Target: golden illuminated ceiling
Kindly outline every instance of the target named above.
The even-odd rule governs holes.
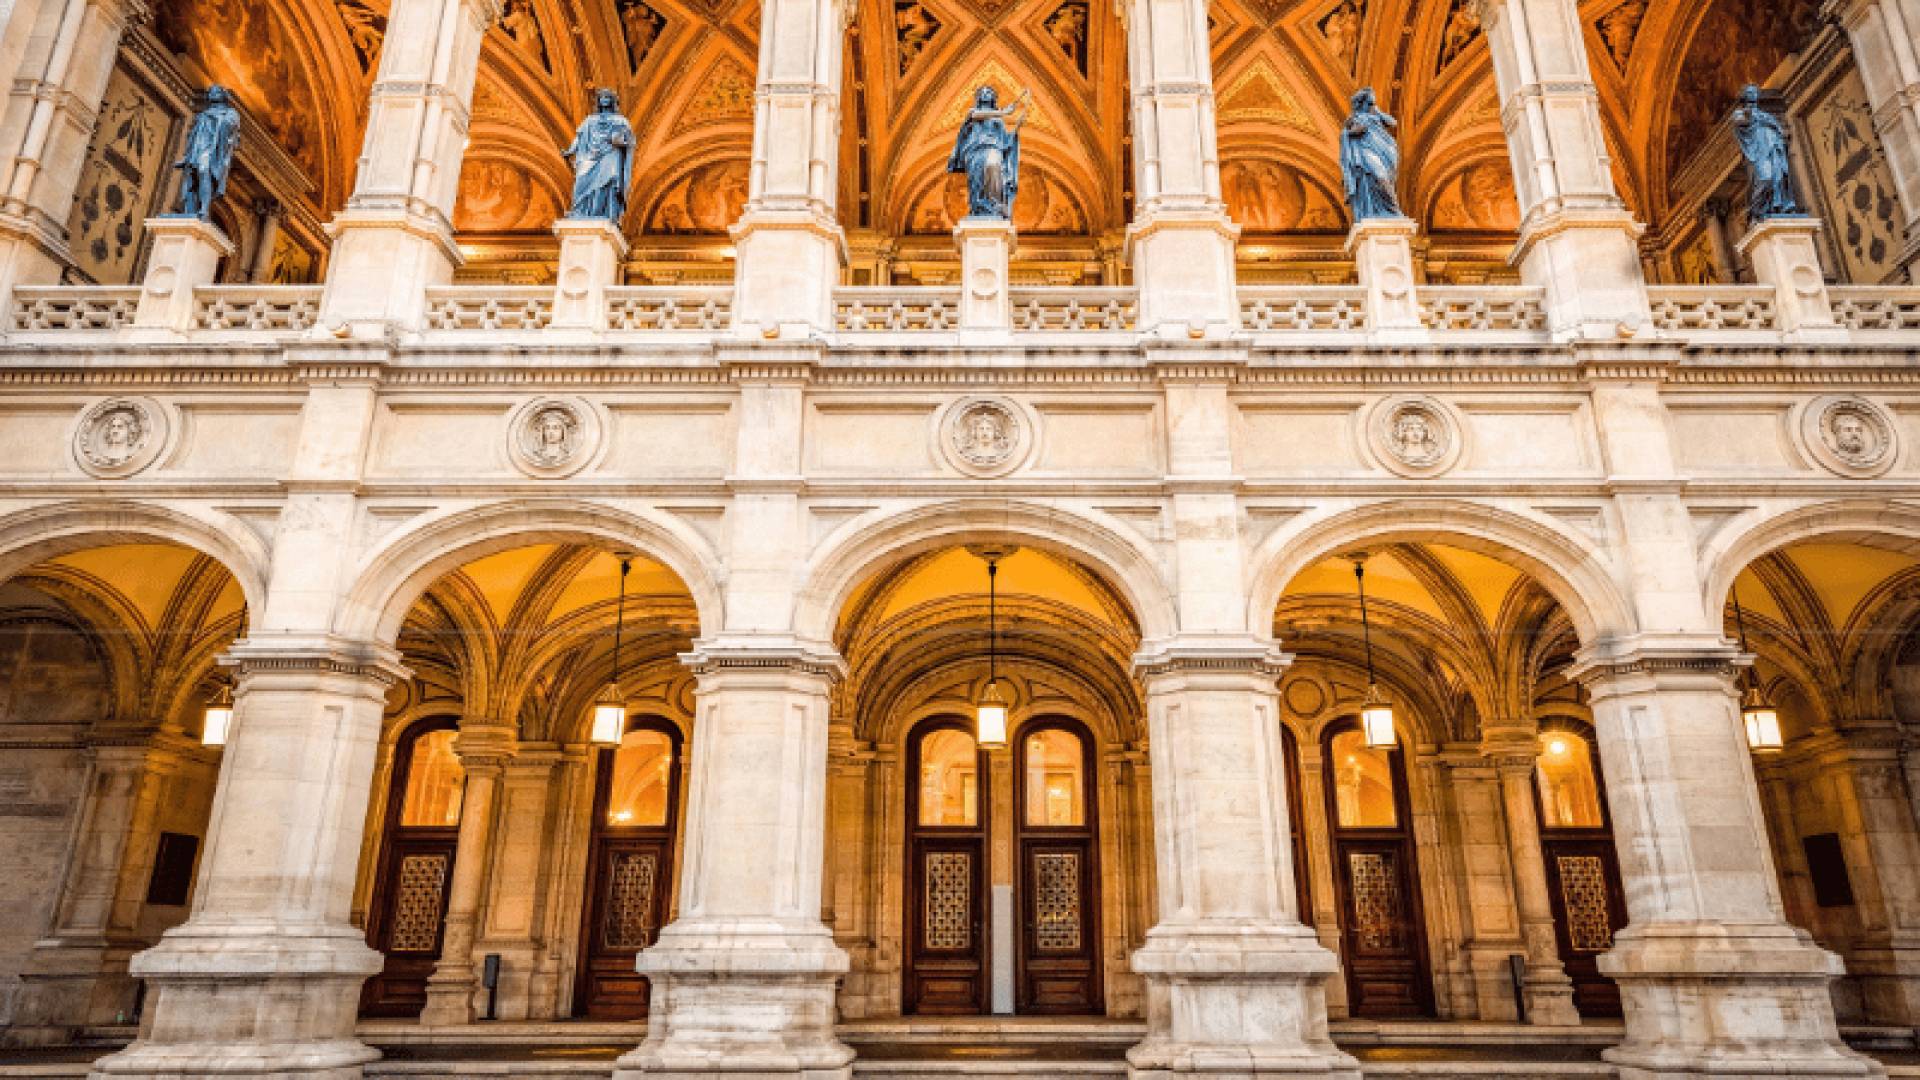
[[[1505,236],[1517,220],[1488,47],[1467,0],[1217,0],[1211,5],[1224,187],[1233,214],[1253,235],[1345,231],[1335,150],[1338,124],[1354,87],[1373,84],[1404,125],[1407,206],[1436,232]],[[560,154],[594,86],[615,87],[642,138],[629,232],[641,238],[721,237],[746,198],[758,16],[757,0],[507,0],[505,20],[487,38],[457,223],[465,235],[543,234],[564,205],[570,177]],[[1108,236],[1127,222],[1130,176],[1124,31],[1113,4],[1079,0],[861,0],[847,49],[841,208],[848,225],[890,235],[943,234],[959,202],[944,165],[966,96],[981,83],[1035,92],[1018,223],[1025,234]],[[1743,82],[1764,80],[1812,31],[1819,0],[1587,0],[1581,7],[1623,191],[1642,217],[1659,224],[1678,159],[1696,148]],[[160,0],[155,29],[199,76],[228,83],[315,180],[317,215],[329,217],[348,195],[387,0]]]

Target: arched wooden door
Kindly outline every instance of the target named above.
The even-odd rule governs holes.
[[[597,757],[587,889],[574,1000],[574,1014],[595,1019],[626,1020],[642,1018],[647,1014],[648,984],[635,970],[636,954],[653,943],[670,916],[681,764],[681,736],[676,726],[661,718],[632,718],[619,747],[600,750]]]
[[[1084,727],[1071,719],[1040,719],[1024,726],[1015,745],[1016,909],[1020,912],[1015,1007],[1019,1014],[1089,1015],[1103,1012],[1103,978],[1100,964],[1098,834],[1093,741]]]
[[[385,817],[386,822],[367,925],[369,945],[385,955],[383,970],[362,985],[361,1014],[371,1018],[416,1018],[425,1006],[427,981],[440,958],[446,909],[456,850],[464,790],[464,774],[454,749],[458,726],[452,717],[420,720],[403,732],[396,745]]]
[[[1612,947],[1614,934],[1628,923],[1597,751],[1590,727],[1572,722],[1552,721],[1542,724],[1536,768],[1536,793],[1543,853],[1562,963],[1574,986],[1574,1002],[1582,1017],[1620,1017],[1621,1003],[1617,985],[1598,970],[1598,956]]]
[[[1365,1019],[1432,1016],[1432,995],[1418,891],[1407,784],[1402,750],[1369,749],[1356,721],[1347,719],[1330,726],[1325,734],[1325,772],[1343,939],[1343,959],[1351,1015]]]
[[[1292,730],[1283,725],[1281,729],[1283,761],[1285,771],[1288,815],[1298,920],[1312,926],[1313,915],[1310,885],[1310,871],[1305,840],[1304,817],[1298,740]]]
[[[903,1008],[908,1015],[979,1015],[988,1011],[990,987],[986,919],[988,764],[968,723],[957,717],[944,717],[923,722],[909,734],[908,749],[906,908]]]

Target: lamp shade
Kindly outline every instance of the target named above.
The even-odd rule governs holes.
[[[976,740],[981,747],[990,748],[1004,747],[1008,740],[1009,709],[999,691],[997,680],[989,682],[977,706],[977,721]]]
[[[625,733],[626,711],[616,684],[610,683],[593,707],[590,740],[593,745],[607,747],[618,747]]]
[[[1370,686],[1367,697],[1360,714],[1362,731],[1365,744],[1369,749],[1392,749],[1398,745],[1393,706],[1375,686]]]
[[[1784,739],[1777,710],[1768,703],[1758,688],[1752,688],[1744,696],[1741,710],[1748,744],[1751,750],[1765,753],[1778,752],[1784,749]]]
[[[223,686],[220,692],[206,707],[203,714],[202,745],[210,747],[223,747],[228,740],[234,715],[234,711],[231,688]]]

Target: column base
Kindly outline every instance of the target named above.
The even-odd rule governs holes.
[[[1418,225],[1407,217],[1356,221],[1347,240],[1346,251],[1354,261],[1359,282],[1367,292],[1369,333],[1375,340],[1414,344],[1428,339],[1417,294],[1412,245],[1418,234]]]
[[[750,206],[730,232],[736,250],[733,319],[736,336],[761,339],[804,338],[811,334],[832,332],[835,322],[833,291],[848,260],[845,232],[829,215],[810,209],[780,209]]]
[[[425,1027],[440,1027],[463,1026],[474,1023],[479,1015],[474,1003],[478,981],[471,964],[454,968],[441,964],[428,979],[425,990],[426,1000],[420,1016],[420,1024]]]
[[[418,210],[350,206],[325,227],[333,246],[316,336],[378,340],[391,328],[414,330],[422,328],[426,313],[426,289],[448,284],[464,260],[444,218]]]
[[[354,1037],[361,983],[382,968],[382,959],[352,927],[302,929],[277,933],[272,927],[194,927],[190,924],[167,934],[160,945],[133,958],[130,972],[148,982],[148,1006],[140,1037],[125,1050],[95,1062],[91,1077],[139,1077],[156,1080],[236,1076],[292,1080],[359,1080],[363,1066],[381,1055]]]
[[[1307,927],[1242,924],[1155,928],[1147,934],[1147,945],[1133,955],[1133,967],[1147,982],[1148,1036],[1128,1053],[1129,1077],[1139,1080],[1170,1080],[1175,1077],[1202,1076],[1217,1080],[1360,1080],[1359,1063],[1335,1047],[1329,1035],[1324,985],[1338,970],[1338,961]]]
[[[1846,957],[1846,970],[1860,986],[1866,1018],[1873,1023],[1907,1027],[1920,1027],[1920,943],[1912,932],[1899,932],[1890,943],[1856,943]]]
[[[1183,339],[1226,337],[1239,329],[1240,321],[1236,275],[1236,244],[1241,231],[1227,217],[1224,209],[1188,208],[1144,209],[1128,229],[1127,238],[1138,295],[1136,326],[1141,333]]]
[[[1016,238],[1011,221],[970,217],[959,222],[953,233],[962,258],[960,324],[963,341],[970,331],[996,332],[1002,336],[1011,330],[1012,322],[1009,265]]]
[[[1549,330],[1559,340],[1616,340],[1636,338],[1651,325],[1651,307],[1639,258],[1638,242],[1645,229],[1624,209],[1596,208],[1564,208],[1534,216],[1524,223],[1512,261],[1519,266],[1525,284],[1546,289]]]
[[[145,947],[145,943],[89,942],[56,939],[37,944],[22,974],[11,1024],[0,1030],[0,1046],[45,1046],[71,1043],[78,1032],[90,1026],[130,1022],[138,997],[138,986],[127,970],[130,957]]]
[[[1731,1080],[1750,1077],[1885,1077],[1879,1063],[1848,1050],[1840,1036],[1828,987],[1843,972],[1839,960],[1787,926],[1735,927],[1707,924],[1625,930],[1617,938],[1615,948],[1600,959],[1601,971],[1618,982],[1626,1017],[1626,1040],[1603,1054],[1622,1080]]]
[[[657,944],[640,955],[636,969],[651,981],[647,1040],[616,1063],[613,1080],[849,1080],[854,1053],[834,1033],[836,984],[848,971],[848,958],[823,927],[796,929],[769,923],[713,920],[693,926],[669,926]]]

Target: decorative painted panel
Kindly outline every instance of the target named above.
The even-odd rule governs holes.
[[[116,68],[111,77],[68,223],[70,247],[76,270],[95,284],[127,284],[133,281],[145,220],[156,208],[160,181],[169,175],[165,159],[176,120],[170,109],[123,68]]]
[[[407,854],[400,861],[388,951],[398,953],[433,953],[438,945],[447,873],[450,861],[446,854]]]
[[[1825,191],[1827,206],[1824,218],[1847,268],[1847,279],[1857,284],[1894,283],[1900,272],[1899,258],[1907,240],[1889,167],[1859,75],[1849,71],[1812,107],[1805,119],[1810,133],[1808,148]]]
[[[1602,952],[1612,947],[1613,937],[1609,913],[1608,889],[1603,861],[1598,856],[1557,856],[1557,866],[1566,916],[1569,941],[1574,950],[1582,952]]]
[[[925,894],[924,947],[930,950],[968,950],[972,941],[972,854],[964,851],[936,851],[925,855]]]
[[[1080,879],[1080,855],[1076,852],[1044,852],[1033,856],[1033,878],[1035,921],[1035,948],[1044,952],[1078,952],[1083,943]]]
[[[1359,945],[1365,949],[1389,952],[1403,949],[1402,904],[1393,856],[1380,852],[1349,852],[1349,862],[1353,912]]]
[[[603,938],[604,948],[611,950],[640,950],[651,944],[654,927],[655,892],[658,875],[658,859],[654,852],[629,852],[615,854],[608,873]]]

